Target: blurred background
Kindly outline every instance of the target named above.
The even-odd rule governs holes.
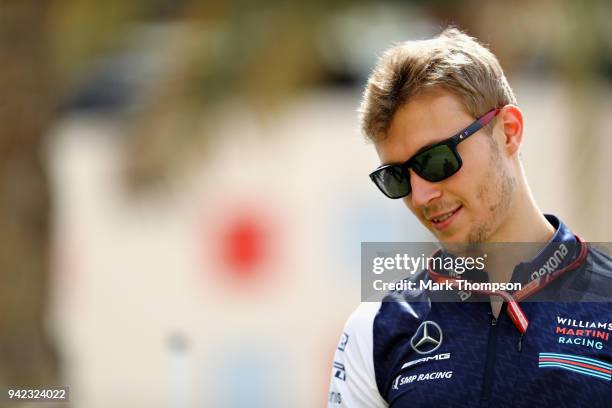
[[[361,241],[429,240],[429,236],[401,203],[384,198],[368,180],[367,173],[378,164],[374,150],[359,133],[356,113],[364,83],[379,54],[398,41],[431,37],[452,22],[489,45],[504,67],[527,119],[523,161],[536,198],[544,211],[556,214],[589,241],[611,241],[612,157],[612,3],[605,1],[363,1],[309,2],[150,0],[1,0],[0,13],[0,385],[70,385],[72,407],[324,407],[332,359],[344,322],[360,298],[359,254]]]

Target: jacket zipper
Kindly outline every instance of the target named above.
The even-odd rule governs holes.
[[[496,354],[497,330],[498,332],[497,323],[498,319],[494,317],[492,313],[489,313],[490,319],[490,328],[487,349],[487,353],[483,385],[481,399],[481,406],[488,406],[491,394],[494,377],[493,373],[494,373]]]

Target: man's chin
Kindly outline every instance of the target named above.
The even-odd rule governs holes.
[[[463,231],[459,228],[454,227],[454,228],[443,231],[439,231],[431,228],[431,231],[440,243],[446,244],[461,243],[468,243],[468,234]]]
[[[453,236],[453,237],[438,238],[440,243],[444,245],[464,244],[468,244],[470,243],[468,239],[463,237],[461,237]]]
[[[471,231],[464,231],[457,230],[452,232],[443,234],[437,233],[433,233],[441,244],[449,249],[452,247],[459,249],[460,248],[465,249],[466,245],[470,245],[483,243],[482,239],[475,238],[475,234]]]

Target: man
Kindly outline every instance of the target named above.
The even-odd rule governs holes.
[[[379,189],[389,198],[400,198],[447,250],[455,244],[530,243],[528,258],[511,255],[496,266],[487,265],[485,281],[522,283],[523,290],[512,293],[469,292],[470,302],[457,295],[454,302],[436,302],[433,293],[419,290],[389,293],[382,303],[362,303],[347,321],[334,357],[329,398],[329,407],[435,407],[462,406],[528,407],[537,406],[610,406],[612,398],[610,338],[612,334],[612,314],[609,301],[612,278],[612,259],[575,236],[556,216],[542,214],[529,189],[518,153],[524,137],[523,114],[495,56],[478,42],[455,28],[449,28],[431,40],[406,42],[390,49],[381,57],[368,82],[361,106],[362,131],[373,141],[382,164],[370,176]],[[425,268],[419,278],[452,283],[456,273]],[[466,274],[465,278],[475,278],[477,274]]]

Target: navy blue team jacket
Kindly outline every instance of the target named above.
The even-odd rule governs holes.
[[[335,354],[328,400],[328,407],[370,408],[375,407],[411,408],[416,407],[612,407],[611,354],[612,320],[611,300],[612,280],[612,258],[589,245],[586,261],[539,292],[535,296],[549,295],[565,301],[530,302],[529,298],[519,304],[530,322],[524,336],[518,331],[503,308],[497,319],[493,317],[489,302],[433,302],[422,299],[414,300],[415,293],[400,293],[401,301],[362,303],[347,321]],[[515,266],[512,281],[526,283],[533,277],[534,271],[546,271],[552,252],[562,243],[578,247],[574,234],[556,217],[547,215],[547,219],[557,229],[553,237],[534,260]],[[575,260],[575,252],[554,263],[558,269]]]

